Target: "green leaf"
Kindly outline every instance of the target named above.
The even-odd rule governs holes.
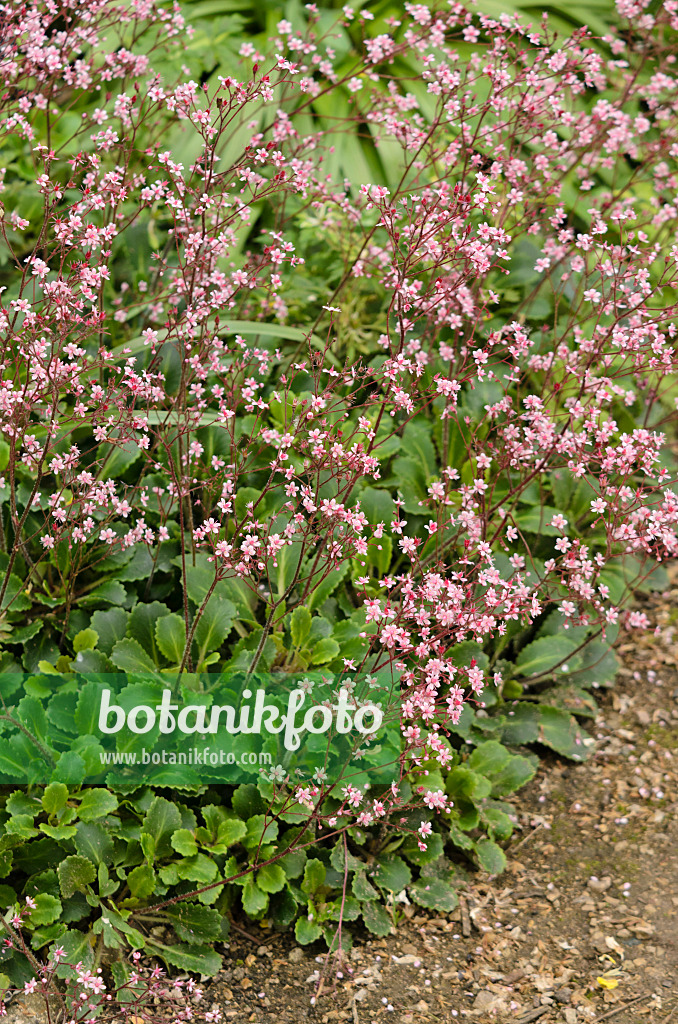
[[[31,938],[31,945],[34,950],[37,950],[48,943],[56,939],[67,930],[66,924],[61,921],[58,921],[53,924],[35,929]]]
[[[295,648],[301,648],[311,631],[312,618],[308,609],[302,606],[297,606],[291,614],[290,630],[292,642]]]
[[[161,797],[154,797],[146,813],[142,823],[141,831],[150,835],[154,841],[155,855],[160,859],[171,856],[173,851],[171,840],[174,833],[182,827],[181,814],[175,804]]]
[[[115,644],[126,636],[129,614],[121,608],[112,607],[104,611],[99,609],[93,613],[90,622],[91,629],[96,632],[98,637],[98,649],[106,654],[110,653]]]
[[[494,841],[487,839],[483,839],[475,844],[475,850],[481,867],[490,874],[495,875],[502,873],[506,867],[506,857],[503,850]]]
[[[26,775],[26,760],[22,753],[18,751],[14,745],[4,737],[0,737],[0,772],[7,775],[13,780],[18,781],[25,779]]]
[[[541,637],[529,644],[521,650],[515,662],[516,673],[523,676],[531,676],[544,674],[551,671],[562,662],[566,661],[578,646],[576,642],[564,636]]]
[[[81,822],[77,827],[77,831],[74,842],[77,853],[90,860],[96,865],[112,863],[113,858],[114,846],[112,839],[105,829],[99,824]]]
[[[562,531],[550,525],[553,517],[559,514],[559,509],[546,505],[536,505],[526,510],[520,511],[515,517],[516,523],[520,530],[542,536],[558,537],[562,535]]]
[[[311,921],[306,917],[300,917],[295,924],[295,938],[300,945],[307,945],[319,939],[322,934],[322,928],[315,920]]]
[[[24,839],[29,839],[38,835],[38,830],[34,827],[33,816],[25,814],[16,814],[5,822],[4,829],[6,834]]]
[[[368,880],[364,872],[356,872],[352,882],[352,890],[357,899],[361,901],[373,901],[379,899],[379,894],[377,890]]]
[[[25,644],[36,636],[42,628],[44,623],[39,619],[17,628],[13,628],[11,636],[7,641],[13,644]]]
[[[491,839],[507,840],[513,832],[513,823],[508,813],[499,807],[487,806],[482,808],[481,817],[483,822],[487,827]]]
[[[488,779],[467,767],[463,765],[455,768],[449,773],[446,782],[446,791],[453,800],[464,800],[477,802],[490,795],[491,784]]]
[[[206,844],[211,850],[213,854],[221,854],[226,852],[230,847],[243,840],[247,834],[247,826],[244,821],[237,819],[228,819],[219,823],[215,842],[212,844]]]
[[[488,666],[489,662],[488,656],[483,650],[482,646],[474,641],[467,640],[454,645],[451,650],[447,652],[447,656],[452,664],[461,668],[469,668],[473,660],[480,668],[484,669]]]
[[[411,872],[407,864],[399,856],[387,855],[379,858],[378,866],[374,875],[374,880],[379,887],[395,893],[401,892],[411,881]]]
[[[132,897],[137,898],[144,898],[151,895],[155,888],[157,880],[155,872],[151,866],[147,864],[142,864],[131,870],[127,877],[127,881]]]
[[[4,610],[8,608],[12,611],[21,611],[29,609],[32,603],[30,598],[25,593],[25,587],[21,579],[16,574],[11,574],[9,578],[0,608]]]
[[[192,856],[198,852],[198,848],[195,836],[187,829],[183,828],[174,832],[171,837],[171,844],[174,850],[184,857],[188,857]]]
[[[4,699],[8,698],[17,692],[23,686],[23,678],[20,667],[16,665],[16,671],[9,670],[0,672],[0,697]]]
[[[42,801],[42,807],[50,816],[57,813],[65,806],[69,796],[69,791],[67,786],[59,782],[55,782],[48,785],[43,792]]]
[[[325,664],[336,658],[340,651],[338,643],[329,637],[321,640],[314,646],[309,663],[313,665]]]
[[[57,841],[60,841],[74,838],[77,831],[76,827],[71,825],[62,825],[52,826],[42,822],[39,826],[39,830],[49,837]]]
[[[538,696],[541,702],[578,717],[595,718],[598,713],[598,705],[594,697],[586,690],[570,681],[572,677],[568,676],[566,682],[550,687]]]
[[[232,628],[233,622],[237,614],[235,605],[229,600],[216,598],[213,596],[208,603],[196,627],[195,637],[202,659],[208,653],[216,651],[221,647]]]
[[[330,856],[330,862],[332,867],[343,875],[346,870],[349,872],[364,870],[366,863],[353,855],[350,851],[344,849],[344,843],[340,840],[335,845]]]
[[[80,736],[92,736],[97,734],[99,713],[101,701],[101,694],[104,688],[102,683],[92,680],[84,684],[80,690],[74,717],[76,728]]]
[[[120,606],[124,604],[127,594],[125,587],[119,581],[109,580],[100,585],[97,589],[85,595],[78,600],[81,605],[90,605],[104,603]]]
[[[57,871],[61,892],[64,898],[68,899],[78,891],[85,891],[86,886],[93,883],[96,877],[96,871],[92,862],[84,856],[74,855],[65,858],[57,867]]]
[[[250,917],[256,917],[268,908],[268,894],[256,884],[252,875],[248,875],[242,888],[242,900],[243,908]]]
[[[39,660],[37,667],[40,672],[45,675],[50,676],[54,675],[58,676],[62,674],[60,670],[58,669],[47,660]]]
[[[137,603],[132,610],[129,617],[128,628],[128,635],[139,644],[150,658],[155,662],[159,661],[159,654],[156,639],[156,625],[159,620],[170,614],[170,609],[162,602],[155,601],[150,603]]]
[[[210,589],[215,578],[215,568],[205,563],[206,564],[186,565],[186,591],[189,598],[196,606],[200,606]],[[181,567],[181,561],[179,558],[175,563]],[[213,595],[217,592],[213,590]]]
[[[498,741],[492,740],[480,744],[472,753],[468,761],[469,767],[483,775],[495,775],[507,764],[511,756],[509,751]]]
[[[193,943],[198,939],[203,940],[219,940],[222,936],[222,915],[216,910],[193,903],[182,902],[164,909],[163,913],[171,923],[179,939],[184,942]]]
[[[239,786],[233,794],[231,802],[232,810],[242,819],[247,820],[255,815],[260,815],[264,813],[266,809],[266,805],[256,785],[252,783],[248,783]]]
[[[364,923],[368,930],[377,936],[384,937],[390,934],[393,926],[392,921],[385,909],[379,902],[367,902],[360,905]]]
[[[243,838],[243,844],[250,850],[256,849],[261,845],[265,845],[272,842],[277,838],[278,832],[278,825],[276,821],[271,819],[267,820],[264,814],[259,814],[253,816],[247,820],[247,830],[246,834]]]
[[[527,758],[519,755],[515,755],[509,758],[502,770],[492,777],[492,795],[496,797],[507,795],[514,792],[533,778],[536,773],[537,765]]]
[[[404,428],[401,450],[411,456],[421,468],[426,481],[438,473],[438,462],[433,444],[431,440],[431,425],[428,421],[412,420]]]
[[[535,741],[539,733],[539,723],[540,711],[537,705],[526,703],[513,705],[502,728],[501,736],[505,743],[516,746]]]
[[[307,601],[306,606],[311,612],[321,607],[327,599],[337,588],[349,571],[350,564],[348,559],[344,564],[335,569],[333,569],[322,579],[318,583],[314,583],[313,588]]]
[[[57,977],[62,978],[74,977],[76,972],[72,966],[81,963],[87,968],[91,968],[94,961],[94,953],[89,932],[69,929],[50,948],[50,957],[54,960],[54,951],[57,946],[62,947],[65,952],[62,962],[56,971]]]
[[[343,895],[325,905],[327,914],[329,920],[336,921],[342,920],[347,921],[358,920],[361,910],[358,900],[351,895],[347,893],[344,900]]]
[[[427,837],[426,842],[427,850],[420,850],[416,839],[412,836],[408,836],[400,848],[400,852],[412,863],[418,866],[424,866],[438,859],[443,853],[443,840],[439,833],[435,832]]]
[[[599,687],[612,684],[618,672],[620,663],[617,655],[614,649],[610,647],[609,643],[600,639],[596,639],[588,642],[582,651],[578,653],[577,662],[568,676],[577,686],[588,686],[594,684]]]
[[[78,632],[75,636],[73,642],[73,648],[76,653],[86,650],[93,650],[97,645],[99,637],[96,631],[91,628],[87,628]]]
[[[286,544],[276,555],[277,566],[270,569],[270,573],[275,595],[279,600],[290,585],[295,576],[303,549],[301,543],[296,542]]]
[[[10,816],[21,815],[27,815],[33,820],[40,810],[40,804],[33,798],[26,793],[20,790],[15,790],[7,799],[5,809]]]
[[[567,712],[554,708],[540,705],[538,740],[556,751],[560,754],[573,760],[584,760],[588,753],[588,747],[583,742],[584,736],[581,729],[576,720]]]
[[[265,865],[256,872],[256,883],[260,889],[268,893],[274,893],[283,889],[286,883],[285,873],[282,867],[277,863]]]
[[[270,907],[269,911],[274,927],[281,930],[288,928],[296,916],[297,912],[297,904],[289,889],[285,888],[280,892],[272,895],[270,902]]]
[[[129,674],[140,673],[147,675],[151,673],[156,675],[156,667],[139,643],[135,639],[125,638],[114,645],[110,655],[111,660],[116,667]]]
[[[291,850],[280,858],[278,862],[284,870],[287,879],[295,879],[301,876],[307,859],[306,851],[302,849]]]
[[[16,716],[19,720],[26,728],[40,743],[45,744],[47,736],[48,724],[45,710],[41,702],[37,698],[30,696],[25,696],[19,703],[17,707]],[[39,754],[38,749],[34,747],[36,757]]]
[[[186,629],[183,617],[175,613],[158,618],[155,627],[155,633],[157,645],[161,653],[173,664],[180,664],[186,644]]]
[[[87,771],[87,766],[84,759],[72,749],[61,753],[58,758],[56,766],[51,775],[51,781],[61,782],[71,785],[78,785],[83,782]]]
[[[439,878],[424,876],[408,888],[408,893],[412,900],[420,906],[448,913],[454,910],[458,903],[457,893],[453,886]]]
[[[37,894],[33,897],[36,904],[36,908],[32,910],[27,922],[27,926],[32,929],[53,923],[59,919],[62,909],[62,902],[56,897],[47,893],[42,892]]]
[[[311,859],[306,862],[303,879],[301,886],[302,891],[310,895],[312,895],[320,889],[324,884],[326,876],[326,869],[324,863],[318,859]]]
[[[248,504],[256,505],[256,510],[255,515],[261,516],[266,508],[266,500],[259,501],[262,494],[261,490],[251,487],[239,487],[234,502],[234,511],[237,519],[241,520],[246,517]]]
[[[367,486],[359,495],[360,507],[365,514],[369,523],[373,526],[383,522],[388,530],[394,518],[395,512],[395,506],[392,496],[388,491]]]
[[[371,567],[375,568],[378,576],[385,576],[391,563],[392,555],[392,541],[389,535],[384,535],[381,539],[374,538],[370,539],[367,546],[367,564]],[[357,560],[355,564],[359,565],[361,560]]]
[[[218,873],[218,869],[214,860],[203,854],[199,853],[190,857],[179,860],[175,862],[177,874],[180,879],[194,881],[200,884],[208,884],[216,879]]]
[[[154,941],[149,941],[146,945],[147,951],[160,957],[168,964],[180,970],[211,977],[218,973],[222,966],[222,959],[220,955],[205,945],[191,945],[179,943],[171,945],[164,945]]]
[[[131,439],[115,444],[110,441],[103,441],[100,448],[105,455],[105,461],[98,478],[103,480],[120,476],[141,457],[141,450]]]
[[[118,801],[116,796],[105,788],[93,788],[86,790],[80,794],[82,798],[79,809],[78,814],[82,821],[89,822],[113,813],[118,808]]]
[[[132,556],[123,566],[116,568],[116,576],[119,581],[127,581],[148,580],[153,572],[153,560],[147,548],[143,546],[138,546],[134,548]]]

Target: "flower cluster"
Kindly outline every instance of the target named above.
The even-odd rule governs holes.
[[[501,689],[502,671],[455,661],[454,648],[469,641],[497,656],[511,637],[560,608],[566,629],[604,630],[641,621],[620,615],[635,578],[678,551],[678,497],[667,437],[676,369],[678,124],[673,57],[662,41],[676,19],[672,4],[639,20],[633,53],[621,34],[594,47],[583,32],[559,42],[507,15],[494,19],[453,3],[438,11],[408,4],[392,35],[365,30],[356,64],[346,71],[310,10],[305,26],[281,21],[267,57],[243,46],[239,77],[219,75],[201,84],[173,71],[173,50],[185,28],[180,11],[140,0],[121,6],[65,0],[54,22],[51,5],[35,1],[3,9],[0,126],[11,156],[2,176],[4,261],[0,311],[0,430],[9,450],[0,541],[7,555],[0,605],[10,611],[22,594],[10,584],[17,564],[24,564],[33,590],[71,609],[92,586],[91,573],[133,549],[147,552],[153,573],[179,565],[185,595],[186,566],[205,554],[214,576],[204,603],[193,612],[184,596],[185,669],[205,604],[220,581],[236,581],[252,599],[241,637],[253,671],[290,608],[333,601],[348,646],[334,666],[338,672],[396,664],[402,673],[403,770],[452,757],[445,732],[490,687]],[[333,155],[336,138],[306,115],[337,92],[349,113],[345,130],[367,125],[383,182],[346,179]],[[360,791],[346,791],[342,804],[366,826],[385,814]],[[417,88],[393,75],[396,57],[416,70]],[[421,800],[432,814],[449,811],[449,803],[428,793]],[[14,155],[33,167],[29,189],[18,175]],[[298,800],[312,807],[324,790],[305,786]],[[123,45],[130,35],[145,40],[137,53]],[[339,16],[345,30],[356,16],[349,6]]]
[[[203,992],[193,979],[168,979],[163,969],[146,961],[139,952],[130,953],[129,963],[121,963],[117,977],[124,976],[123,982],[107,985],[104,980],[102,967],[89,969],[82,961],[70,963],[65,948],[57,943],[52,947],[50,957],[43,964],[37,960],[24,940],[21,929],[36,908],[36,902],[26,897],[25,904],[15,909],[4,945],[21,950],[34,970],[34,975],[17,991],[10,989],[7,995],[23,994],[40,996],[44,999],[48,1018],[58,1020],[64,1024],[90,1024],[104,1013],[113,1011],[117,1020],[133,1022],[142,1019],[150,1024],[166,1020],[174,1024],[198,1020],[212,1022],[220,1019],[214,1012],[199,1013],[198,1008]],[[0,1017],[8,1015],[4,1001],[0,1001]]]

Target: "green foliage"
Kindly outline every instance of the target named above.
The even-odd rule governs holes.
[[[458,422],[443,422],[435,404],[395,427],[375,423],[380,480],[359,479],[347,500],[384,529],[360,558],[340,564],[324,550],[285,546],[266,589],[256,590],[239,577],[219,578],[204,552],[192,552],[192,535],[175,524],[153,557],[142,544],[78,566],[78,587],[66,592],[74,556],[65,543],[47,554],[39,577],[27,588],[29,566],[20,553],[13,565],[0,612],[0,694],[26,731],[18,740],[0,729],[0,784],[17,777],[28,780],[20,791],[4,784],[0,804],[0,864],[11,901],[34,896],[29,942],[36,951],[64,945],[68,959],[91,965],[99,943],[111,950],[138,948],[178,970],[214,974],[221,964],[213,945],[227,937],[231,915],[240,912],[284,930],[293,926],[298,943],[333,942],[338,919],[361,922],[374,935],[387,936],[394,927],[396,898],[404,889],[417,906],[448,913],[457,905],[451,857],[463,857],[490,874],[502,872],[513,827],[512,808],[502,800],[533,778],[541,748],[581,761],[591,744],[579,720],[596,715],[595,690],[611,684],[618,667],[611,640],[567,623],[548,607],[538,622],[481,645],[465,640],[447,653],[460,670],[474,663],[502,680],[485,688],[484,707],[466,706],[458,724],[449,728],[450,767],[443,773],[432,763],[418,782],[445,792],[454,805],[449,816],[434,815],[415,794],[404,835],[392,846],[377,830],[352,830],[346,847],[307,831],[295,849],[303,816],[286,811],[263,781],[218,790],[203,784],[179,790],[121,785],[111,774],[100,787],[82,785],[100,751],[93,735],[101,673],[122,671],[151,689],[175,680],[183,663],[189,688],[199,672],[250,668],[259,651],[261,668],[290,673],[320,668],[331,673],[368,658],[372,624],[366,622],[354,579],[364,577],[367,597],[383,597],[378,581],[404,571],[406,561],[391,525],[398,507],[423,555],[435,560],[441,539],[427,532],[429,489],[448,466],[458,466],[464,485],[473,478],[465,423],[483,440],[487,405],[504,393],[495,382],[461,390]],[[233,66],[244,37],[258,47],[274,29],[280,11],[246,4],[188,0],[188,14],[198,30],[180,57],[208,81]],[[593,482],[561,468],[521,495],[507,515],[532,540],[536,575],[553,552],[553,516],[564,512],[595,555],[605,550],[589,508]],[[353,243],[328,227],[319,246],[314,243],[323,212],[306,211],[300,219],[300,247],[308,256],[307,279],[291,297],[307,320],[306,296],[326,294],[341,279]],[[369,314],[383,301],[376,284],[356,281],[342,308],[330,362],[351,364],[359,354],[376,359]],[[497,324],[510,310],[535,325],[553,315],[551,299],[534,284],[535,247],[520,248],[505,279],[497,274]],[[378,155],[364,123],[337,134],[327,173],[359,180],[397,181],[402,161]],[[251,502],[260,521],[272,521],[285,499],[263,493],[269,474],[267,456],[253,461],[233,497],[234,516],[242,516]],[[134,443],[103,443],[100,480],[133,481],[142,453]],[[299,345],[307,333],[293,326],[232,319],[230,329],[255,343]],[[357,100],[343,84],[332,99],[310,96],[304,115],[320,129],[333,126]],[[548,8],[552,27],[588,24],[604,36],[611,5]],[[644,566],[626,557],[609,563],[602,578],[615,604],[638,583]],[[256,428],[252,417],[239,417],[233,436],[208,424],[200,427],[201,444],[211,453],[234,457],[239,436]],[[49,724],[62,736],[49,786],[32,782],[36,742],[45,746]],[[267,394],[268,424],[284,425],[307,392],[300,386],[278,400]],[[152,489],[164,486],[170,458],[159,454],[158,475],[137,481],[149,495],[148,522],[154,530],[163,521]],[[480,9],[490,15],[535,11],[529,0],[481,0]],[[29,515],[30,472],[18,462],[18,513]],[[2,960],[2,972],[20,985],[25,965],[12,951]],[[7,182],[12,203],[23,204],[21,172],[12,169]],[[348,68],[354,39],[342,27],[335,46]],[[388,2],[374,11],[384,32],[401,6]],[[336,413],[359,440],[358,414],[347,405]],[[153,937],[158,918],[175,933],[171,945]],[[422,850],[415,835],[421,821],[430,821],[433,831]],[[510,492],[508,473],[493,482],[495,501]],[[162,144],[182,158],[183,129]],[[397,71],[416,90],[423,86],[402,60]],[[302,23],[305,8],[294,0],[284,15]],[[0,490],[3,529],[9,525],[7,487]],[[9,445],[0,439],[0,473],[8,465]],[[71,676],[74,667],[92,677],[79,689]],[[163,365],[169,393],[173,393],[172,356]],[[152,220],[140,230],[150,259]],[[501,551],[495,563],[504,576],[512,569]],[[20,671],[32,674],[23,693],[17,680]],[[143,337],[128,345],[133,356],[143,351]],[[331,9],[320,7],[319,22],[326,25]],[[0,570],[9,572],[8,556],[0,551]],[[256,238],[243,230],[242,247]],[[117,255],[127,273],[128,252]],[[225,167],[233,154],[220,154]]]

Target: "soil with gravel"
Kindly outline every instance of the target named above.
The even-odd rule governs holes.
[[[678,594],[678,582],[659,604],[649,603],[646,609],[661,632],[649,631],[617,649],[624,663],[615,687],[602,696],[600,713],[591,725],[595,751],[586,763],[573,765],[547,756],[534,780],[513,798],[519,825],[507,849],[509,868],[496,879],[460,867],[460,908],[444,917],[405,907],[405,921],[387,939],[359,938],[342,966],[328,960],[320,945],[300,948],[289,935],[273,935],[255,924],[238,923],[226,951],[225,968],[205,990],[205,1008],[218,1009],[229,1024],[335,1024],[450,1024],[462,1020],[582,1024],[609,1019],[614,1024],[668,1024],[678,1009],[678,638],[673,640],[678,611],[671,602]]]

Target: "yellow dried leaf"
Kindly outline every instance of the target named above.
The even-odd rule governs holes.
[[[619,985],[619,981],[616,979],[603,976],[599,976],[597,979],[597,983],[604,989],[611,990],[615,988]]]

